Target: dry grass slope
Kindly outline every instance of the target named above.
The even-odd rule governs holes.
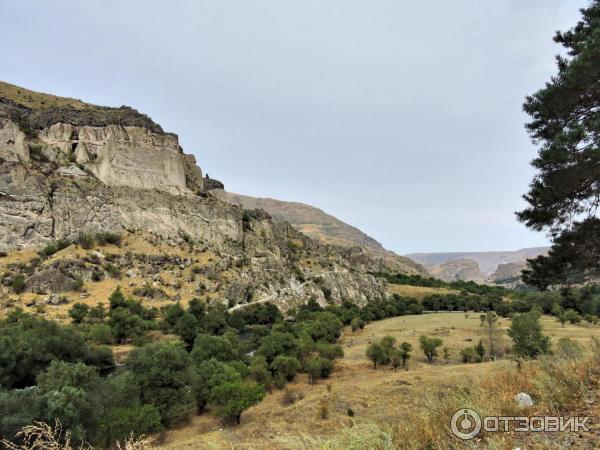
[[[14,101],[34,110],[68,106],[79,109],[90,106],[80,100],[66,97],[61,97],[50,94],[42,93],[34,91],[0,81],[0,97],[6,98]]]
[[[460,360],[460,350],[477,342],[483,335],[478,314],[436,313],[417,316],[404,316],[371,323],[363,330],[353,333],[347,330],[342,338],[345,356],[337,362],[335,370],[330,379],[311,386],[302,376],[288,388],[302,398],[288,407],[283,404],[284,391],[274,391],[262,402],[245,413],[240,426],[226,429],[209,413],[193,419],[190,425],[169,432],[164,443],[157,447],[165,450],[198,449],[338,449],[447,448],[449,417],[466,401],[481,409],[482,413],[515,411],[513,396],[520,391],[530,392],[541,406],[532,409],[531,414],[549,411],[545,405],[552,401],[546,393],[557,391],[542,383],[548,383],[548,373],[537,362],[527,363],[519,371],[514,361],[504,359],[476,364],[463,364]],[[375,370],[365,356],[367,344],[386,335],[393,335],[399,342],[408,341],[415,347],[408,371],[393,372],[387,365]],[[563,328],[553,318],[543,317],[542,322],[546,333],[554,338],[569,337],[589,348],[592,336],[600,337],[600,327],[588,325],[567,325]],[[420,334],[441,337],[451,353],[448,361],[439,360],[433,365],[426,363],[417,343]],[[491,448],[510,448],[515,439],[502,435],[494,438]],[[562,373],[587,374],[585,361],[576,361],[568,370],[563,368]],[[502,330],[508,329],[509,321],[503,318],[499,323]],[[600,414],[595,402],[590,413]],[[328,417],[323,420],[321,413],[325,407]],[[348,416],[348,408],[353,410],[354,418]],[[589,447],[589,435],[580,441],[587,442]],[[538,445],[526,448],[550,448]],[[507,337],[502,345],[509,346]]]

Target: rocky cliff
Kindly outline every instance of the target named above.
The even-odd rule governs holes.
[[[476,263],[484,276],[492,281],[497,278],[494,273],[501,265],[515,263],[520,266],[525,265],[527,259],[534,258],[540,255],[548,253],[549,247],[535,247],[533,248],[526,248],[513,251],[468,252],[430,253],[416,253],[405,255],[411,259],[425,266],[431,272],[436,270],[435,267],[451,261],[462,260],[469,260]]]
[[[466,281],[473,281],[479,283],[486,283],[486,276],[481,271],[477,263],[474,261],[467,259],[457,259],[449,261],[437,266],[430,267],[429,272],[435,277],[448,282],[461,280]]]
[[[503,264],[499,264],[496,270],[491,274],[490,279],[496,283],[505,284],[517,284],[521,282],[522,271],[527,268],[527,264],[524,260],[519,262],[515,262]]]
[[[200,269],[207,276],[203,283],[212,289],[210,298],[226,302],[231,306],[249,302],[270,300],[286,309],[313,296],[322,303],[349,300],[361,302],[387,295],[385,283],[365,273],[376,269],[382,262],[367,254],[320,243],[299,232],[287,223],[273,218],[262,210],[250,210],[223,202],[208,194],[203,184],[202,172],[191,155],[183,153],[176,135],[165,132],[146,116],[130,108],[107,108],[88,105],[77,100],[48,96],[3,83],[0,87],[0,250],[5,253],[43,246],[59,240],[75,240],[84,233],[113,232],[128,236],[142,236],[156,246],[181,247],[187,249],[190,264],[205,261]],[[25,276],[28,290],[49,293],[65,286],[48,281],[62,278],[81,279],[82,267],[89,263],[79,255],[76,261],[57,265],[55,260],[20,266],[5,266],[11,278]],[[150,275],[157,270],[141,265],[136,267],[142,274],[140,282],[154,283]],[[134,252],[124,263],[126,268],[133,261],[144,260],[144,254]],[[209,261],[201,255],[212,254]],[[94,282],[89,276],[82,280]]]
[[[298,230],[308,236],[323,243],[345,248],[356,259],[364,255],[366,260],[375,260],[380,262],[374,267],[372,271],[387,271],[393,273],[402,273],[427,275],[427,271],[420,265],[409,259],[387,250],[377,241],[360,230],[315,207],[297,202],[289,202],[267,198],[259,198],[227,192],[222,189],[217,189],[211,193],[218,198],[228,203],[251,209],[259,208],[264,210],[274,217],[288,222]]]

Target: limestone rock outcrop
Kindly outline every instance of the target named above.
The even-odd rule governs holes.
[[[468,259],[457,259],[446,262],[443,264],[430,268],[430,273],[435,277],[448,282],[461,280],[468,281],[474,281],[478,283],[486,283],[486,278],[476,262]]]
[[[366,273],[375,270],[381,262],[362,252],[324,244],[305,236],[287,222],[275,218],[261,210],[250,210],[226,203],[207,193],[206,181],[193,156],[183,153],[176,135],[165,132],[147,117],[132,109],[96,107],[73,101],[55,110],[34,110],[12,99],[2,99],[0,88],[0,251],[7,252],[29,248],[40,248],[55,240],[74,240],[83,233],[110,232],[151,237],[160,245],[188,246],[196,253],[208,252],[219,256],[199,268],[215,296],[233,306],[255,301],[272,301],[284,310],[313,298],[323,304],[347,299],[361,303],[388,295],[385,282]],[[26,288],[30,292],[49,293],[67,290],[77,282],[105,276],[104,272],[78,260],[44,260],[29,273],[23,274],[21,267],[14,267],[15,273],[27,275]],[[171,262],[144,261],[144,255],[130,255],[117,263],[124,273],[158,275],[160,266]]]

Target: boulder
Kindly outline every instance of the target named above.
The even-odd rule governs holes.
[[[45,265],[39,268],[38,271],[28,278],[25,283],[26,290],[32,292],[40,294],[57,293],[72,290],[78,280],[90,280],[94,271],[94,267],[89,267],[82,261],[71,259],[62,259]]]
[[[521,407],[530,407],[534,404],[532,399],[531,396],[525,393],[521,392],[522,393],[519,393],[514,397],[520,408]]]
[[[51,294],[45,299],[44,303],[49,305],[56,306],[68,303],[68,299],[65,297],[61,296],[57,294]]]

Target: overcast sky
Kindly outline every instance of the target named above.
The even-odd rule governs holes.
[[[185,152],[195,154],[202,169],[225,183],[230,192],[302,202],[314,205],[359,228],[396,252],[506,250],[547,244],[544,234],[531,232],[515,220],[514,211],[524,207],[521,198],[534,174],[528,164],[536,152],[523,127],[527,117],[522,111],[523,98],[541,87],[555,71],[554,56],[560,49],[551,41],[555,30],[572,27],[579,17],[578,8],[588,3],[581,0],[427,0],[363,0],[61,1],[0,1],[2,55],[0,79],[35,90],[78,98],[92,103],[115,106],[126,104],[148,114],[166,130],[177,133]]]

